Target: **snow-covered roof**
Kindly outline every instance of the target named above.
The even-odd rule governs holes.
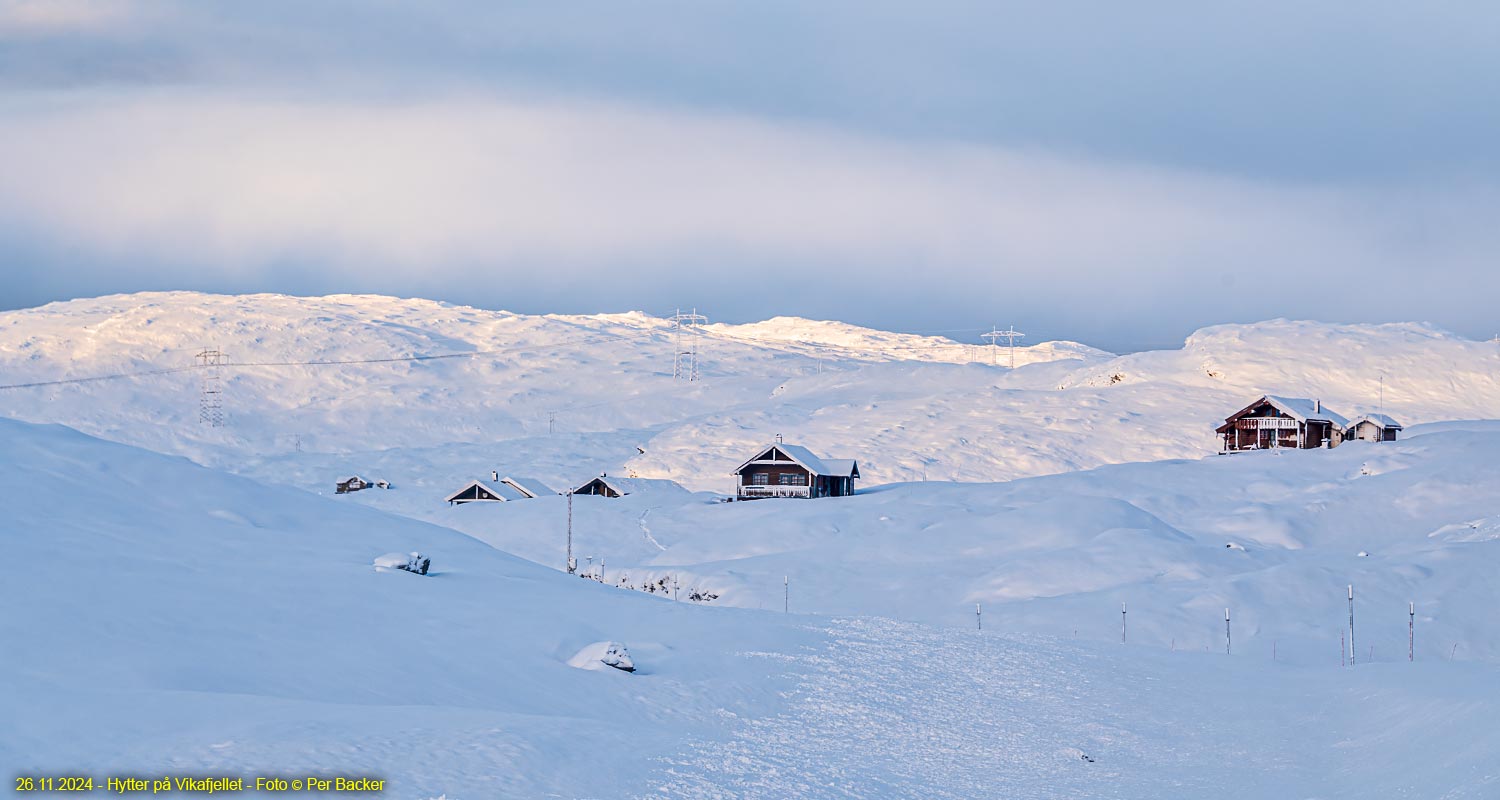
[[[1350,424],[1350,427],[1356,426],[1361,423],[1367,421],[1372,423],[1382,428],[1395,429],[1403,429],[1404,427],[1390,416],[1380,413],[1368,413],[1361,415]]]
[[[823,463],[829,472],[822,474],[844,477],[858,477],[857,462],[853,459],[823,459]]]
[[[1319,409],[1319,402],[1313,399],[1284,397],[1267,395],[1263,398],[1282,412],[1300,421],[1305,422],[1311,420],[1330,422],[1342,428],[1349,427],[1349,421],[1341,415],[1332,411],[1325,405]]]
[[[355,481],[359,481],[364,482],[364,479],[358,476],[347,476],[337,480],[336,483],[343,484],[351,483]]]
[[[557,494],[555,491],[540,481],[532,478],[519,478],[507,475],[501,482],[517,489],[531,498]]]
[[[807,469],[811,473],[817,475],[849,477],[858,471],[853,459],[821,459],[803,446],[777,442],[766,446],[750,459],[742,463],[735,471],[737,473],[753,462],[760,460],[762,456],[774,449],[779,450],[790,459]]]
[[[458,490],[445,498],[445,502],[451,502],[459,498],[463,494],[476,485],[484,489],[498,500],[505,501],[527,499],[528,495],[515,487],[505,483],[492,483],[475,479],[470,481]]]
[[[815,474],[831,474],[822,460],[805,447],[799,445],[777,444],[773,446],[780,449],[783,453]]]
[[[648,493],[688,493],[687,489],[674,481],[666,479],[620,477],[603,475],[586,482],[585,486],[597,479],[609,487],[618,494],[622,495]]]

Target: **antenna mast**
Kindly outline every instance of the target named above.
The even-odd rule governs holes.
[[[672,318],[674,328],[674,363],[673,378],[697,382],[699,378],[698,361],[698,343],[701,333],[700,327],[708,322],[706,316],[696,314],[696,307],[689,313],[682,313],[680,307]]]

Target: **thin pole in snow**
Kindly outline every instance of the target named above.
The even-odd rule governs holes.
[[[1341,668],[1347,665],[1346,656],[1347,658],[1347,652],[1345,648],[1345,640],[1346,634],[1341,631],[1340,640]]]
[[[1232,641],[1231,637],[1230,616],[1230,609],[1226,607],[1225,612],[1226,647],[1226,655],[1230,654]]]
[[[1122,601],[1122,621],[1121,638],[1122,644],[1126,644],[1126,635],[1127,631],[1126,624],[1126,615],[1127,611],[1126,602]]]
[[[567,493],[567,524],[566,567],[568,575],[576,573],[576,561],[573,556],[572,551],[572,501],[573,491],[570,489]]]
[[[1409,601],[1409,662],[1414,662],[1414,602]]]
[[[1349,665],[1355,665],[1354,615],[1354,594],[1352,585],[1348,585],[1349,626],[1348,638],[1349,658]]]
[[[982,632],[982,620],[981,607],[979,602],[976,602],[976,617],[977,629]]]
[[[784,576],[784,613],[789,613],[789,576]]]

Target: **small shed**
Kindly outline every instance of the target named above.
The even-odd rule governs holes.
[[[595,478],[573,490],[574,495],[591,495],[612,498],[617,498],[629,495],[646,495],[689,494],[688,490],[674,481],[663,479],[654,479],[610,476],[606,474]]]
[[[336,494],[345,494],[363,490],[370,487],[372,483],[356,475],[343,478],[336,481]]]
[[[804,447],[778,441],[765,447],[735,470],[737,481],[736,499],[744,500],[771,497],[790,497],[813,498],[848,496],[854,494],[854,481],[861,476],[855,459],[820,458]]]
[[[1400,431],[1404,429],[1402,425],[1391,417],[1381,413],[1370,413],[1361,416],[1350,424],[1346,438],[1353,440],[1376,441],[1396,441]]]

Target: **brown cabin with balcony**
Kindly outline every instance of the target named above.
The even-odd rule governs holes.
[[[1230,416],[1215,430],[1222,438],[1225,452],[1282,448],[1307,449],[1338,446],[1344,439],[1349,426],[1347,419],[1323,406],[1320,400],[1271,396],[1263,397]]]
[[[860,477],[857,463],[851,459],[829,459],[817,457],[805,448],[778,441],[763,449],[736,469],[737,482],[736,499],[743,500],[776,497],[816,498],[848,496],[854,494],[854,481]]]

